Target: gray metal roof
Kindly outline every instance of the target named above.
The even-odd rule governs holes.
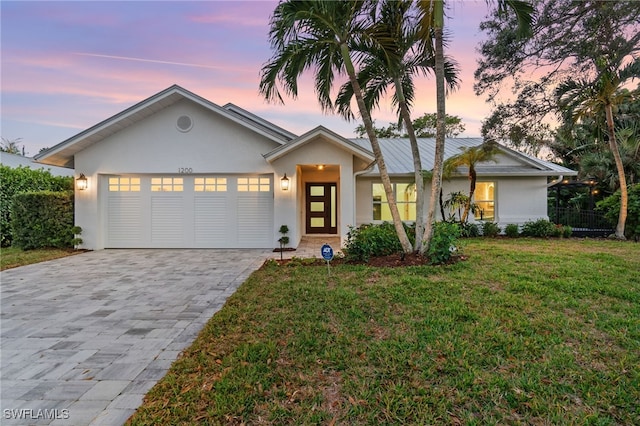
[[[572,176],[577,175],[576,171],[524,154],[499,144],[501,153],[511,158],[515,164],[503,165],[494,162],[482,163],[476,167],[478,175],[491,176],[509,175],[514,176],[555,176],[559,175]],[[379,142],[389,174],[394,175],[402,175],[413,174],[413,161],[409,139],[404,138],[380,138]],[[445,160],[460,153],[462,148],[478,146],[483,143],[483,138],[448,138],[445,142],[445,151],[444,156]],[[418,138],[418,143],[423,170],[432,170],[435,153],[435,138]],[[370,140],[363,138],[350,140],[366,149],[371,150]],[[376,166],[368,175],[375,175],[379,173]],[[457,170],[462,175],[466,175],[466,169],[462,167]]]
[[[0,164],[13,168],[24,167],[28,167],[33,170],[40,169],[47,170],[54,176],[74,176],[74,169],[48,165],[36,162],[33,158],[4,152],[0,153]]]

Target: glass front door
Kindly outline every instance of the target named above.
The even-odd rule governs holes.
[[[337,191],[335,183],[306,183],[306,234],[337,234]]]

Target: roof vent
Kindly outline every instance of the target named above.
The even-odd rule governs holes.
[[[192,118],[186,115],[181,115],[177,120],[176,125],[178,130],[182,132],[188,132],[193,127],[193,123]]]

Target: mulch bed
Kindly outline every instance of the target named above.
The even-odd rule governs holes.
[[[343,258],[336,258],[331,261],[331,265],[344,264],[364,264],[375,267],[397,267],[418,266],[431,265],[428,257],[416,254],[409,254],[404,256],[404,257],[399,254],[393,254],[391,255],[371,257],[369,262],[358,262],[348,261]],[[316,258],[313,262],[306,258],[304,264],[310,266],[326,265],[326,261],[320,258]],[[468,257],[463,255],[453,255],[446,264],[454,264],[468,259]],[[285,265],[292,261],[292,259],[279,260],[275,259],[278,264]]]

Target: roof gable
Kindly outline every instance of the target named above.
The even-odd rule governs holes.
[[[284,143],[289,139],[283,134],[284,130],[263,120],[259,123],[254,120],[247,120],[240,115],[217,105],[177,85],[174,85],[91,127],[35,156],[36,160],[45,163],[65,167],[74,167],[74,155],[78,152],[158,112],[182,100],[186,99],[204,107],[210,111],[220,115],[280,144]]]
[[[265,159],[270,163],[305,145],[318,138],[321,138],[334,145],[348,152],[357,157],[369,162],[374,161],[374,156],[370,151],[348,139],[344,138],[336,133],[322,126],[318,126],[288,143],[281,146],[264,155]]]
[[[283,143],[291,140],[297,137],[297,135],[282,128],[238,106],[232,103],[227,103],[222,107],[231,113],[235,114],[242,119],[251,122],[253,125],[262,127],[267,131],[272,133],[278,137],[283,139]]]

